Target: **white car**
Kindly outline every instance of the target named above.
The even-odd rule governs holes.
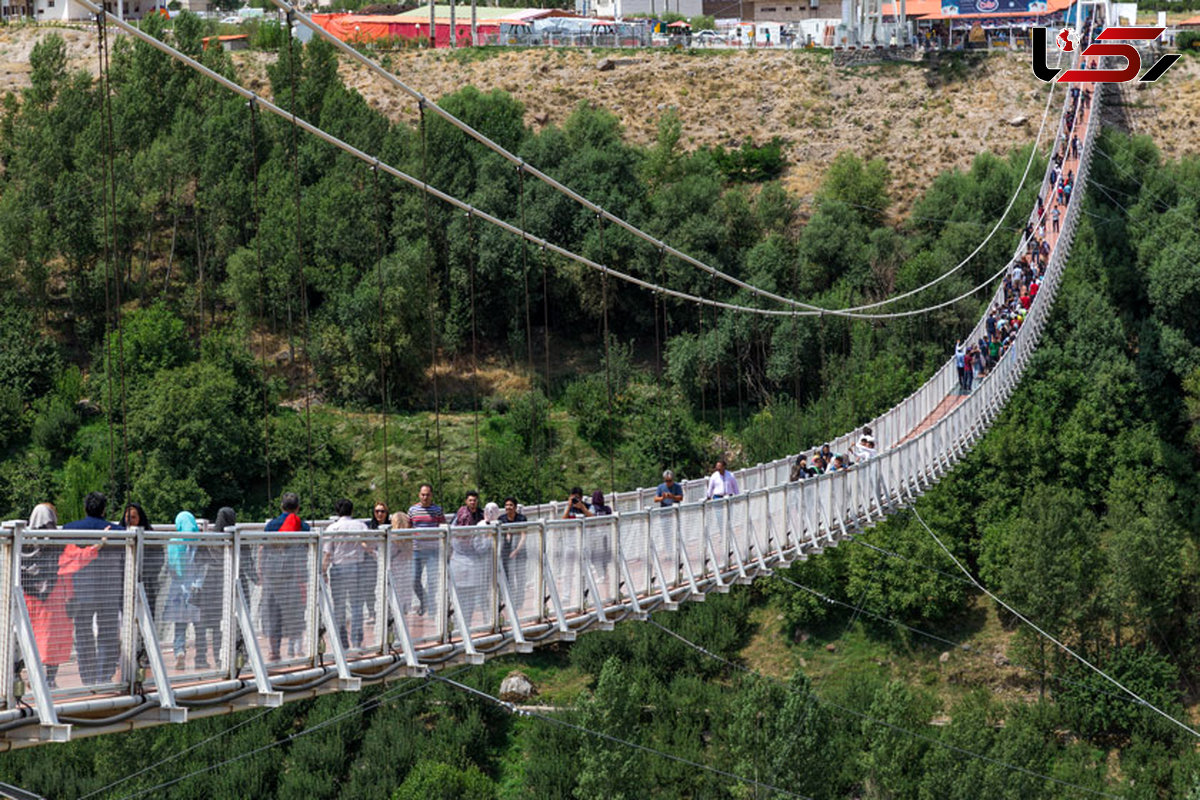
[[[726,42],[725,37],[713,30],[709,29],[705,29],[700,31],[693,35],[693,40],[702,44],[723,44]]]
[[[220,19],[220,24],[242,24],[242,17],[235,15],[231,15]]]

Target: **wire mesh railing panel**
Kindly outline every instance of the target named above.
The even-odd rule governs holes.
[[[545,537],[546,541],[545,556],[554,578],[554,585],[565,614],[578,613],[581,605],[581,559],[583,524],[581,520],[559,520],[545,523]]]
[[[496,530],[494,526],[481,526],[474,529],[452,528],[449,539],[450,549],[449,572],[467,629],[471,633],[494,630],[495,625],[495,613],[497,608],[494,561],[496,557]]]
[[[313,535],[268,534],[254,540],[256,571],[258,583],[251,610],[257,629],[258,645],[269,668],[295,665],[312,660],[312,646],[308,634],[315,620],[316,601],[314,587],[310,586],[310,577],[313,573],[316,539]]]
[[[191,680],[228,673],[230,655],[226,646],[232,617],[232,538],[224,535],[205,535],[191,539],[185,534],[145,534],[142,546],[143,560],[162,563],[164,567],[156,604],[156,633],[164,662],[170,680]]]
[[[51,689],[63,696],[116,687],[121,643],[119,617],[123,602],[124,546],[121,534],[115,534],[101,546],[101,534],[40,535],[28,530],[19,544],[20,582],[34,634],[34,641]],[[21,654],[32,659],[33,653]]]
[[[30,549],[28,542],[36,542],[37,549],[46,548],[40,564],[49,571],[51,559],[56,558],[53,581],[40,587],[49,590],[40,603],[35,593],[33,605],[29,604],[30,592],[24,592],[40,657],[55,695],[66,696],[116,690],[123,682],[119,673],[122,647],[122,614],[125,607],[126,554],[134,536],[121,532],[63,531],[41,535],[27,530],[22,550]]]
[[[714,552],[717,562],[713,567],[722,572],[728,571],[733,562],[731,549],[727,540],[728,534],[727,527],[729,498],[713,500],[705,503],[705,527],[708,540]]]
[[[788,517],[788,497],[793,485],[788,484],[774,485],[768,490],[767,505],[768,509],[767,518],[767,527],[762,537],[764,545],[769,553],[780,553],[790,550],[793,545],[793,539],[789,536]]]
[[[649,551],[649,517],[645,515],[622,517],[620,524],[620,547],[633,584],[627,589],[635,595],[641,596],[650,592],[653,573]]]
[[[627,518],[608,515],[584,520],[584,548],[589,566],[601,596],[593,600],[603,605],[613,603],[616,597],[619,580],[618,564],[615,555],[618,539],[618,520]],[[630,512],[630,516],[643,514],[646,512]],[[591,589],[585,581],[585,590]]]
[[[542,547],[541,540],[541,526],[536,523],[523,524],[504,524],[500,525],[499,540],[500,558],[504,568],[514,612],[522,622],[532,622],[541,618],[541,604],[538,593]],[[510,624],[506,616],[504,625]]]
[[[769,495],[765,490],[749,495],[747,500],[748,512],[747,540],[753,549],[753,555],[748,551],[745,557],[765,557],[769,549],[768,541],[770,532]]]
[[[333,611],[333,631],[326,631],[326,637],[337,635],[343,649],[351,655],[380,651],[385,638],[382,628],[386,617],[379,605],[381,581],[378,558],[383,551],[384,535],[364,532],[327,534],[322,537],[321,552],[322,576],[327,585]]]
[[[740,494],[727,499],[727,511],[729,518],[727,529],[727,548],[730,552],[731,564],[735,565],[739,560],[744,564],[748,561],[751,550],[751,528],[749,516],[749,494]]]
[[[408,596],[399,598],[408,629],[415,644],[442,641],[447,629],[445,591],[444,579],[447,559],[445,535],[447,529],[422,529],[418,532],[398,537],[400,542],[399,564],[393,559],[393,579],[401,578],[397,571],[406,571]]]
[[[614,495],[613,510],[618,513],[637,511],[643,507],[643,500],[641,490],[629,492],[624,492]]]
[[[679,532],[684,557],[688,560],[693,576],[699,580],[709,574],[706,567],[708,559],[704,536],[704,527],[705,511],[702,505],[693,504],[678,506]]]
[[[648,524],[651,538],[666,580],[672,586],[678,586],[680,582],[680,572],[679,567],[680,551],[677,530],[677,518],[673,508],[654,509],[648,512]]]

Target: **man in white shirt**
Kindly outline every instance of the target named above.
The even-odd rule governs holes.
[[[716,499],[739,494],[739,488],[735,477],[732,472],[726,471],[726,464],[724,460],[717,460],[715,467],[715,471],[709,478],[706,494],[707,499]]]
[[[369,596],[370,589],[362,585],[371,544],[362,540],[348,537],[325,541],[323,547],[322,572],[327,574],[338,634],[344,648],[360,648],[363,643],[363,606]],[[352,517],[353,507],[349,499],[341,499],[334,505],[338,518],[325,529],[327,533],[341,533],[368,530],[365,523]],[[348,627],[346,617],[347,604],[350,610]]]

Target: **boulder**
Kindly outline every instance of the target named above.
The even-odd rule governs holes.
[[[597,67],[598,71],[612,71],[615,67],[615,63],[612,59],[604,58],[598,62]]]
[[[1020,115],[1012,118],[1008,120],[1008,125],[1015,127],[1019,127],[1024,126],[1027,122],[1029,118],[1025,115]]]
[[[940,654],[939,659],[939,663],[946,664],[950,659],[950,651],[945,651]]]
[[[499,698],[505,702],[522,703],[529,701],[537,692],[536,688],[529,679],[522,672],[514,670],[505,677],[500,685]]]

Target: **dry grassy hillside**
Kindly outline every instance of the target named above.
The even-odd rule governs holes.
[[[566,50],[495,50],[482,53],[413,51],[390,55],[392,69],[405,81],[435,99],[469,83],[487,91],[496,87],[514,95],[525,105],[527,122],[533,127],[561,123],[580,101],[604,105],[620,117],[631,141],[644,144],[654,137],[658,117],[670,106],[679,109],[685,147],[738,143],[747,136],[760,143],[778,135],[787,143],[788,169],[784,179],[789,189],[803,199],[811,196],[828,161],[847,148],[863,156],[884,158],[893,168],[900,209],[939,171],[968,165],[975,154],[987,150],[1002,154],[1035,138],[1047,90],[1032,77],[1026,54],[996,54],[964,69],[939,74],[919,65],[895,64],[848,69],[835,67],[828,56],[815,53],[759,52],[631,52],[615,56],[616,68],[602,72],[596,66],[608,54]],[[1153,134],[1166,154],[1173,157],[1200,151],[1194,112],[1200,108],[1200,59],[1186,58],[1150,89],[1122,95],[1130,110],[1125,119],[1131,130]],[[28,85],[28,55],[37,37],[56,31],[67,37],[72,65],[95,71],[96,50],[91,30],[25,29],[0,31],[0,92]],[[343,61],[342,78],[393,119],[415,119],[415,104],[361,68]],[[262,92],[266,87],[265,64],[270,55],[240,52],[236,56],[246,84]]]

